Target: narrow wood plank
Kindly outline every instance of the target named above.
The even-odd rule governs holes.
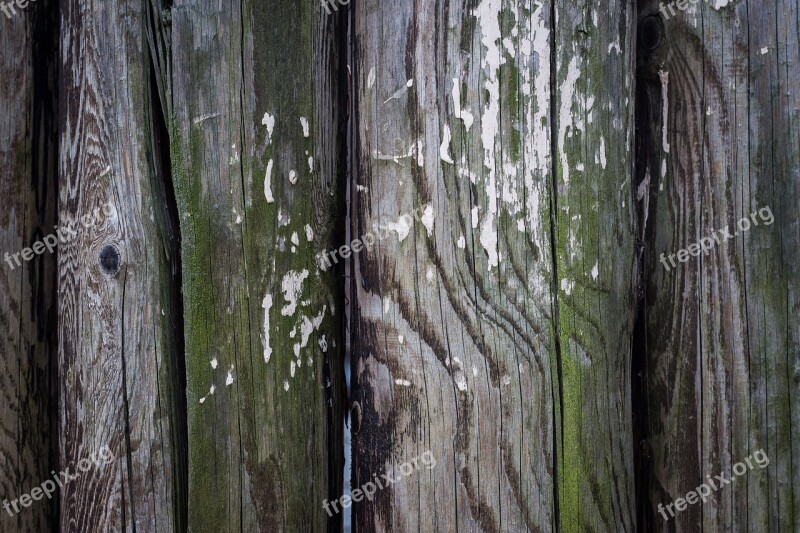
[[[354,255],[356,290],[354,397],[360,417],[354,441],[354,488],[383,473],[399,477],[401,465],[430,449],[438,464],[433,470],[422,469],[354,507],[355,526],[369,530],[481,530],[485,531],[632,530],[634,513],[628,369],[633,317],[631,277],[635,260],[631,195],[633,12],[629,2],[613,2],[601,11],[594,6],[488,0],[476,3],[366,1],[355,6],[356,182],[353,192],[354,235],[382,235],[373,247]]]
[[[718,2],[660,14],[667,34],[663,42],[648,60],[649,103],[656,121],[649,143],[650,204],[648,245],[651,249],[647,295],[648,453],[652,455],[650,506],[656,528],[671,530],[795,531],[800,528],[798,453],[800,355],[794,318],[798,310],[798,186],[800,174],[800,112],[798,64],[798,3],[766,0],[754,2]],[[735,480],[712,493],[705,505],[695,504],[674,516],[659,514],[658,504],[666,505],[718,474]],[[682,263],[674,253],[713,234],[721,240]],[[751,454],[763,449],[770,463],[762,469]],[[647,3],[641,15],[656,14],[656,3]]]
[[[61,466],[76,472],[79,463],[108,445],[115,459],[109,464],[92,465],[62,488],[60,525],[64,531],[133,531],[178,530],[183,528],[181,505],[186,492],[180,454],[186,449],[181,430],[180,341],[176,336],[180,317],[174,303],[176,265],[166,213],[167,201],[162,170],[160,137],[145,32],[145,4],[140,0],[101,3],[71,0],[62,5],[61,36],[60,107],[59,221],[78,233],[61,246],[59,258],[59,434]]]
[[[172,8],[173,121],[172,138],[175,186],[178,198],[183,244],[183,291],[185,306],[189,448],[189,529],[221,531],[320,531],[339,522],[341,514],[329,519],[322,502],[340,497],[342,476],[342,323],[344,299],[336,273],[319,271],[314,257],[333,243],[341,219],[343,201],[339,147],[340,94],[334,42],[336,17],[328,17],[316,0],[248,2],[178,0]]]
[[[0,17],[0,193],[4,206],[0,213],[0,251],[3,255],[0,267],[0,455],[0,494],[4,507],[0,512],[0,530],[8,533],[53,530],[56,519],[56,498],[20,503],[19,498],[50,477],[49,472],[55,465],[55,415],[51,407],[55,401],[55,288],[56,254],[45,250],[26,262],[20,252],[54,232],[56,216],[54,94],[48,84],[55,70],[53,52],[56,35],[52,2],[44,0],[35,11]]]

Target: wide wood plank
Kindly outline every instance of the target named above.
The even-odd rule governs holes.
[[[169,160],[156,108],[158,101],[144,33],[146,8],[142,0],[99,3],[75,0],[62,4],[60,90],[59,222],[77,233],[59,249],[59,436],[61,465],[79,475],[62,488],[60,526],[65,531],[171,531],[185,528],[184,441],[181,374],[180,310],[177,306],[176,235],[170,228],[164,159]],[[115,457],[111,464],[92,464],[86,472],[76,472],[79,462],[97,453],[107,445]]]
[[[179,0],[172,7],[173,170],[181,223],[186,344],[189,445],[189,529],[209,531],[320,531],[339,522],[341,514],[329,518],[321,505],[340,496],[342,480],[343,300],[340,273],[318,270],[315,256],[333,244],[342,224],[343,178],[339,145],[340,96],[334,29],[339,18],[326,15],[317,1],[224,2]]]

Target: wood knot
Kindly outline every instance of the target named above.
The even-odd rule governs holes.
[[[658,48],[663,40],[664,34],[664,25],[660,16],[656,15],[651,15],[646,17],[640,22],[639,31],[639,46],[651,52]]]
[[[99,261],[101,269],[105,274],[112,276],[118,272],[120,268],[120,262],[121,255],[115,246],[111,245],[107,245],[102,248],[99,257]]]

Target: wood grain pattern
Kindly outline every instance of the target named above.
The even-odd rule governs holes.
[[[251,2],[179,1],[172,8],[172,46],[174,119],[172,133],[174,180],[178,198],[183,244],[189,443],[189,529],[193,531],[321,531],[340,522],[341,514],[329,519],[321,504],[340,496],[342,475],[342,321],[344,304],[337,272],[317,270],[314,255],[329,248],[342,224],[342,171],[338,137],[342,98],[338,93],[338,59],[334,52],[335,17],[327,17],[315,0]]]
[[[0,497],[11,510],[0,510],[0,530],[8,533],[52,530],[55,519],[55,500],[36,501],[27,509],[16,500],[49,476],[50,469],[56,465],[54,431],[56,418],[53,408],[56,398],[54,323],[56,255],[45,252],[30,261],[23,261],[20,252],[53,231],[56,215],[54,97],[50,84],[54,70],[53,51],[54,34],[41,30],[56,17],[47,12],[53,4],[44,0],[38,9],[24,17],[0,18],[0,171],[0,195],[3,205],[0,215],[0,299],[0,454]]]
[[[798,186],[800,174],[800,112],[798,64],[798,3],[759,1],[702,4],[664,19],[665,40],[644,62],[649,108],[653,121],[645,170],[651,178],[646,242],[650,249],[647,286],[647,452],[652,457],[652,478],[648,481],[651,511],[656,530],[797,531],[800,527],[798,451],[800,357],[796,319],[798,308]],[[666,523],[656,510],[658,503],[668,504],[716,474],[730,475],[734,466],[761,448],[769,458],[769,467],[752,469],[712,495],[706,505],[694,505]],[[727,226],[733,238],[669,271],[658,262],[660,254],[671,254]],[[655,3],[642,6],[641,17],[657,13]],[[775,222],[767,225],[759,210],[769,208]],[[736,225],[741,218],[750,218],[752,227],[746,231]]]
[[[145,4],[140,0],[100,3],[72,0],[62,5],[60,91],[60,225],[77,228],[77,236],[61,246],[59,260],[59,380],[61,384],[59,437],[61,465],[75,471],[77,462],[109,445],[116,461],[101,468],[92,468],[62,488],[60,524],[63,531],[169,531],[183,529],[182,518],[186,488],[182,486],[185,443],[182,438],[180,341],[174,334],[180,311],[173,304],[175,258],[165,212],[165,186],[158,154],[167,148],[159,145],[157,119],[144,32]],[[114,275],[101,271],[100,254],[107,245],[117,248],[122,266]]]
[[[356,256],[355,399],[363,416],[354,443],[354,488],[383,471],[396,475],[396,466],[430,449],[439,464],[354,507],[356,527],[369,531],[458,529],[470,531],[633,530],[634,512],[628,368],[633,321],[634,221],[631,197],[633,10],[629,2],[611,2],[602,8],[586,3],[557,4],[485,0],[481,2],[364,2],[355,6],[356,180],[353,234],[361,235],[381,225],[394,230],[390,238]],[[407,236],[401,216],[429,203],[432,212],[413,221]]]

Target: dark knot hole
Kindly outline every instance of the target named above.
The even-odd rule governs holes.
[[[106,245],[101,249],[99,260],[101,269],[105,274],[112,275],[116,274],[120,268],[120,261],[121,257],[117,248],[112,245]]]

